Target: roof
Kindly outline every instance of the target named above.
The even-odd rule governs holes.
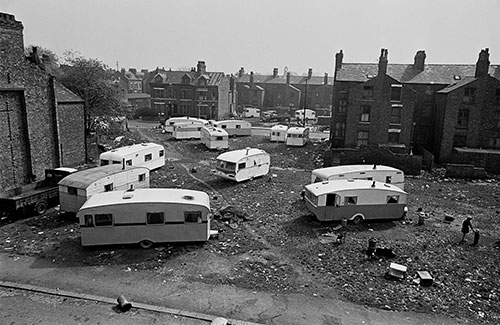
[[[252,126],[251,125],[251,123],[247,121],[243,120],[232,119],[228,120],[222,120],[213,122],[214,127],[215,126],[219,126],[218,125],[226,123],[231,124],[238,123],[248,125]]]
[[[220,160],[228,162],[233,162],[235,163],[241,160],[242,158],[261,154],[267,155],[269,154],[260,149],[254,148],[245,148],[247,149],[243,149],[235,150],[223,153],[215,159]]]
[[[205,129],[210,135],[221,136],[228,136],[228,133],[224,130],[220,128],[208,126],[206,126],[202,128]]]
[[[310,184],[305,186],[305,188],[316,196],[317,196],[334,192],[349,190],[372,189],[384,190],[388,191],[395,192],[402,194],[408,194],[397,186],[380,182],[369,180],[360,180],[346,179],[348,180],[343,180],[325,181],[320,183],[316,183]]]
[[[303,84],[305,85],[306,81],[308,85],[324,85],[324,76],[313,76],[308,79],[307,76],[300,76],[290,75],[290,84],[298,85]],[[273,75],[253,74],[253,80],[254,84],[262,83],[271,84],[286,84],[286,76],[281,76],[273,77]],[[236,79],[236,83],[250,83],[250,74],[244,74]],[[328,76],[328,85],[333,85],[333,78]]]
[[[287,133],[292,134],[303,134],[309,128],[299,127],[290,127],[289,129],[288,127]]]
[[[488,149],[467,148],[460,148],[456,147],[452,149],[458,151],[456,152],[464,153],[468,153],[487,154],[493,154],[500,155],[500,150]]]
[[[79,96],[74,93],[68,89],[59,82],[56,80],[54,83],[55,98],[58,103],[69,102],[84,102],[84,100]]]
[[[125,95],[127,99],[136,99],[151,98],[151,95],[146,93],[128,93]]]
[[[124,170],[122,164],[112,164],[109,165],[91,168],[75,172],[67,176],[61,180],[58,184],[60,185],[78,188],[85,188],[96,181],[102,178],[123,172],[136,169],[143,169],[145,173],[149,173],[149,169],[145,167],[137,166],[125,166]]]
[[[464,77],[463,79],[444,88],[436,92],[439,93],[449,93],[455,90],[471,83],[476,80],[477,80],[477,78],[471,77]]]
[[[200,191],[180,189],[154,188],[147,188],[143,189],[136,189],[132,191],[113,191],[93,194],[84,204],[80,210],[87,208],[91,208],[112,205],[118,205],[136,203],[154,203],[167,203],[188,204],[204,206],[210,209],[210,201],[207,193]]]
[[[344,174],[356,172],[377,171],[390,171],[403,172],[396,168],[388,166],[383,165],[363,164],[358,165],[343,165],[323,168],[315,169],[311,172],[315,175],[317,175],[323,178],[327,178],[329,176],[339,174]]]
[[[164,148],[163,146],[155,143],[143,143],[139,144],[136,144],[128,146],[116,148],[106,152],[100,154],[106,156],[110,155],[119,156],[126,156],[132,153],[148,148],[160,148],[158,147]]]
[[[187,76],[191,79],[190,84],[196,86],[198,78],[205,78],[207,81],[207,86],[216,86],[220,84],[225,78],[224,72],[206,72],[202,75],[198,75],[197,71],[172,71],[158,70],[158,73],[153,72],[153,77],[151,78],[151,82],[154,82],[155,76],[160,75],[163,79],[162,84],[182,84],[182,77]]]
[[[401,82],[407,83],[424,84],[452,84],[457,82],[456,76],[463,78],[467,76],[475,76],[476,65],[444,64],[426,64],[423,71],[416,70],[412,64],[388,64],[387,69],[387,75]],[[346,81],[365,82],[370,79],[377,76],[378,72],[378,63],[342,63],[342,67],[337,72],[337,81]],[[500,80],[500,65],[490,65],[489,70],[489,74]]]
[[[288,127],[284,125],[280,125],[278,124],[276,125],[275,125],[271,127],[271,131],[278,130],[285,130],[285,132],[288,128]]]

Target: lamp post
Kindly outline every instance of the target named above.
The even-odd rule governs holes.
[[[303,120],[304,128],[306,125],[306,116],[307,98],[307,94],[308,82],[309,76],[308,76],[305,81],[305,94],[304,103],[303,116]]]

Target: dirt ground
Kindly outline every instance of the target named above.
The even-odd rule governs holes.
[[[230,139],[230,149],[257,147],[271,154],[271,170],[268,176],[241,183],[235,183],[218,178],[210,172],[215,166],[216,151],[209,151],[198,141],[178,141],[154,128],[131,130],[117,146],[138,142],[142,140],[163,143],[167,149],[167,164],[151,174],[151,186],[201,190],[209,193],[214,217],[211,228],[219,231],[219,236],[201,244],[159,244],[147,251],[132,245],[82,249],[79,240],[79,229],[75,220],[53,211],[45,215],[2,225],[0,229],[0,250],[11,254],[36,256],[64,266],[95,265],[120,265],[126,270],[153,270],[171,279],[212,284],[230,284],[238,287],[277,293],[287,292],[308,294],[343,299],[364,305],[397,311],[413,311],[446,315],[464,320],[494,324],[500,322],[500,250],[498,244],[500,237],[500,187],[496,178],[477,181],[446,179],[442,170],[424,172],[418,177],[406,176],[405,190],[409,193],[409,212],[406,220],[349,225],[345,228],[346,238],[343,244],[333,243],[325,233],[333,233],[337,223],[320,223],[308,211],[300,196],[303,186],[309,183],[312,169],[321,167],[321,153],[328,143],[310,143],[302,148],[290,148],[281,143],[271,143],[266,137],[243,137]],[[474,215],[473,225],[481,234],[479,244],[471,247],[472,235],[468,236],[466,244],[459,244],[461,223],[468,214]],[[389,247],[397,256],[369,258],[366,251],[370,239],[376,240],[378,247]],[[408,267],[407,275],[401,280],[390,280],[385,276],[391,261]],[[434,279],[431,287],[419,286],[417,271],[428,271]],[[233,215],[220,212],[228,206]],[[423,226],[418,224],[421,214],[425,217]]]

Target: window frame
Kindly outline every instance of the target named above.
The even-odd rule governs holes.
[[[184,211],[184,223],[201,223],[202,221],[202,215],[201,211]],[[196,221],[192,221],[194,220],[195,217],[196,219]]]
[[[94,226],[97,227],[112,227],[114,224],[113,215],[110,213],[102,213],[98,214],[94,214]],[[106,217],[106,220],[98,220],[98,218],[103,218],[101,217]]]

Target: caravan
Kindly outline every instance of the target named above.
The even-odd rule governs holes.
[[[251,148],[246,148],[227,152],[220,155],[216,158],[217,164],[216,170],[212,171],[212,172],[221,177],[239,182],[257,177],[266,175],[269,171],[270,165],[270,155],[261,149]]]
[[[148,168],[151,170],[159,168],[165,165],[165,150],[163,146],[155,143],[142,143],[129,146],[117,148],[103,153],[100,156],[100,166],[103,166],[111,164],[124,164],[128,166],[143,166]]]
[[[190,124],[183,123],[179,124],[174,124],[173,126],[173,130],[172,134],[174,138],[178,140],[185,139],[199,139],[201,138],[201,134],[200,132],[203,126],[203,125],[198,123]]]
[[[203,127],[201,130],[201,142],[209,149],[226,149],[229,147],[228,138],[228,133],[222,129],[213,127]]]
[[[207,193],[199,191],[179,189],[152,188],[127,191],[117,191],[95,194],[82,206],[77,214],[80,226],[81,242],[83,246],[122,244],[139,244],[144,248],[151,248],[154,243],[165,242],[189,242],[208,241],[210,234],[210,201]]]
[[[259,108],[249,107],[244,107],[243,110],[243,117],[249,118],[254,117],[260,117],[260,114],[261,112]]]
[[[273,142],[273,141],[280,142],[286,142],[286,136],[288,128],[287,126],[278,124],[271,127],[270,134],[270,141]]]
[[[220,128],[226,131],[229,135],[230,136],[250,136],[251,134],[251,123],[247,121],[241,120],[225,120],[221,121],[215,121],[211,123],[215,127]]]
[[[399,219],[403,217],[407,211],[406,203],[407,197],[407,193],[397,186],[369,180],[356,180],[350,179],[348,180],[324,181],[325,182],[310,184],[305,186],[304,198],[308,209],[314,214],[319,221],[339,221],[343,219],[350,220],[355,224],[360,224],[363,220],[380,219]]]
[[[309,142],[309,128],[299,127],[289,127],[286,133],[286,145],[289,146],[303,146]]]
[[[311,179],[311,183],[315,183],[329,180],[352,179],[360,179],[373,180],[394,185],[404,189],[404,172],[396,168],[383,165],[373,165],[362,164],[358,165],[345,165],[322,168],[316,169],[312,171]]]
[[[314,110],[308,109],[300,109],[295,111],[295,119],[301,123],[304,123],[304,114],[306,119],[306,124],[316,124],[317,122],[316,112]],[[305,115],[304,113],[305,110]]]
[[[183,124],[196,124],[200,126],[205,126],[210,124],[207,120],[193,117],[186,116],[184,117],[177,117],[169,118],[169,119],[165,121],[164,130],[164,131],[168,133],[172,133],[174,129],[174,125]]]
[[[79,171],[69,175],[63,179],[58,183],[60,202],[60,211],[74,213],[76,214],[81,206],[94,194],[104,192],[116,190],[127,190],[131,188],[148,188],[150,185],[149,168],[138,166],[125,166],[114,164],[112,165],[102,166]]]

